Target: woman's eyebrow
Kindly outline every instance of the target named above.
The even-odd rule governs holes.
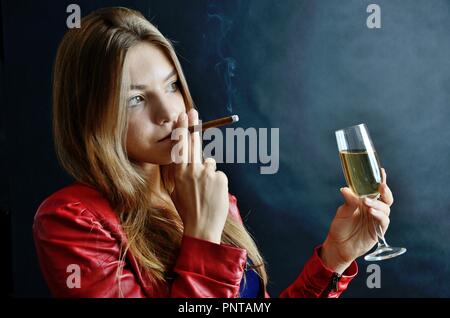
[[[133,90],[143,90],[148,86],[143,84],[138,84],[136,85],[132,84],[131,86],[130,84],[130,89]],[[163,80],[163,82],[165,82],[169,80],[172,77],[177,74],[176,70],[174,68]]]

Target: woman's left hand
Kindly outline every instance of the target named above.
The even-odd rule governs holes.
[[[382,181],[379,188],[380,196],[380,200],[366,198],[362,199],[355,195],[351,189],[347,187],[340,189],[345,201],[338,209],[335,217],[331,224],[328,235],[322,246],[320,255],[326,266],[341,275],[349,265],[358,257],[367,253],[377,242],[377,235],[375,231],[374,222],[376,226],[381,225],[384,234],[387,230],[389,223],[390,206],[393,204],[393,195],[386,182],[386,171],[381,167]]]

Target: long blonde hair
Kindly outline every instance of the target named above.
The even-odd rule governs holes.
[[[183,225],[177,212],[162,200],[158,193],[150,192],[150,180],[146,179],[143,171],[129,160],[126,153],[125,142],[127,127],[126,99],[128,86],[124,65],[128,49],[140,42],[147,41],[163,50],[172,61],[177,71],[182,93],[187,111],[194,106],[182,69],[171,43],[139,12],[123,7],[99,9],[82,19],[81,28],[69,30],[65,35],[58,49],[54,67],[53,90],[53,131],[56,150],[59,161],[66,171],[79,181],[93,186],[109,199],[111,205],[118,214],[128,243],[123,254],[129,249],[138,261],[140,266],[154,283],[164,283],[170,276],[179,248],[183,231]],[[266,288],[267,278],[264,261],[251,237],[243,225],[232,217],[228,216],[221,242],[246,249],[255,269],[262,279]],[[173,186],[169,166],[160,166],[165,188],[171,193]]]

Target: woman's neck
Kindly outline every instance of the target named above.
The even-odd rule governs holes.
[[[162,176],[161,178],[160,166],[156,164],[145,163],[140,165],[144,172],[146,176],[148,183],[151,188],[151,190],[157,193],[161,193],[166,190],[165,189],[163,183]]]
[[[167,204],[172,208],[174,208],[172,200],[166,188],[165,188],[161,172],[160,165],[154,164],[145,163],[140,165],[144,172],[148,181],[149,189],[152,193],[154,193]]]

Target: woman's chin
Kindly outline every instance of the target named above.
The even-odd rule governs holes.
[[[132,162],[140,166],[145,165],[168,165],[174,162],[171,158],[170,153],[166,153],[168,154],[162,154],[158,156],[155,157],[154,155],[150,157],[142,157],[138,160],[132,160]]]
[[[145,160],[149,163],[160,165],[168,165],[174,162],[171,156],[173,144],[170,139],[167,141],[162,141],[155,144],[158,147],[153,147],[152,151],[152,158],[147,158],[150,160]]]
[[[175,162],[172,160],[171,153],[170,151],[162,154],[157,158],[155,158],[154,162],[159,165],[169,165]]]

